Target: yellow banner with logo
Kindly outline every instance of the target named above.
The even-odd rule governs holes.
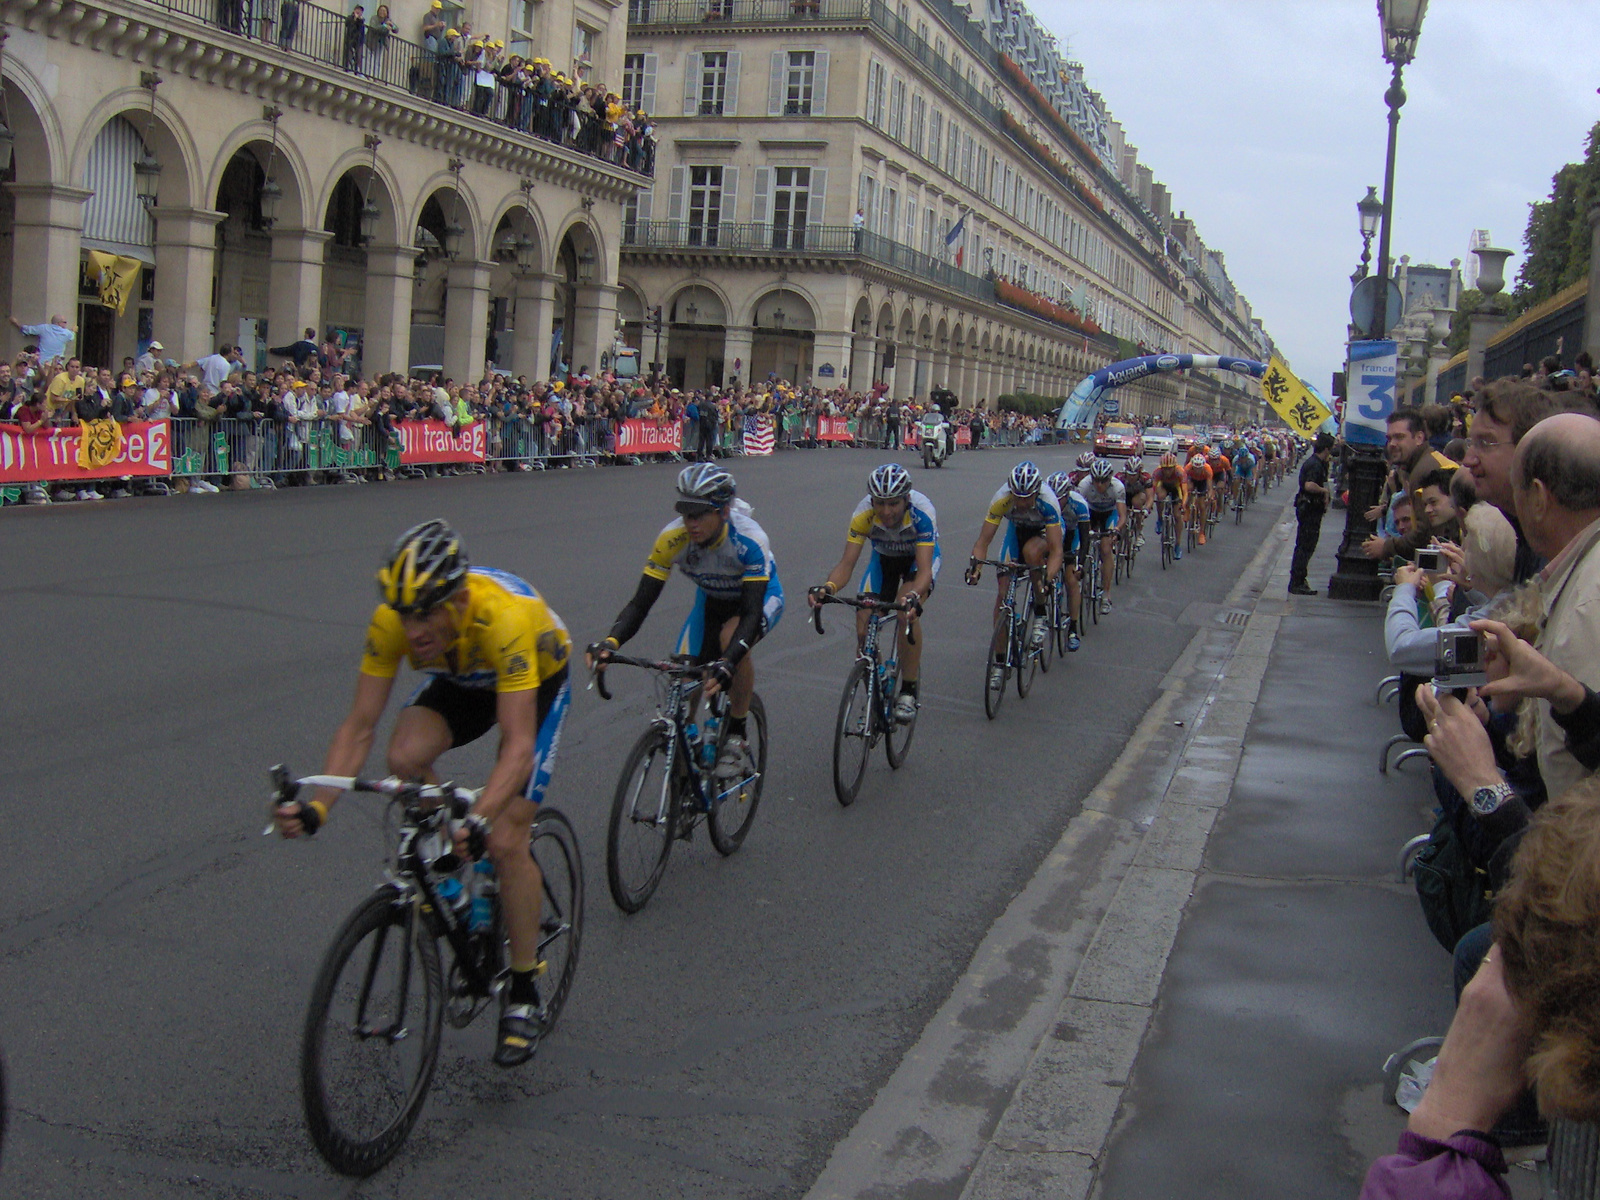
[[[101,305],[115,310],[119,316],[124,315],[129,295],[137,288],[142,265],[137,259],[91,250],[88,254],[86,274],[89,279],[98,281],[100,290],[99,297]]]
[[[1332,414],[1297,377],[1280,358],[1274,356],[1261,380],[1261,384],[1265,398],[1282,419],[1301,436],[1311,437]]]
[[[116,460],[122,449],[122,429],[118,421],[108,418],[79,422],[80,435],[77,453],[77,464],[81,470],[89,471],[106,467]]]

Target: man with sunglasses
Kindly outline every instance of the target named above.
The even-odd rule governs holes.
[[[545,1010],[537,991],[542,876],[529,850],[531,826],[548,784],[570,698],[568,675],[570,640],[564,623],[529,584],[507,572],[470,566],[459,536],[442,520],[433,520],[409,529],[398,539],[377,575],[381,600],[368,627],[354,701],[329,750],[324,771],[333,775],[358,775],[369,754],[402,658],[429,678],[411,696],[397,718],[387,751],[389,771],[403,778],[437,783],[434,762],[444,751],[470,743],[498,725],[501,740],[497,760],[484,789],[456,833],[457,848],[475,858],[487,852],[498,876],[511,951],[511,978],[499,1024],[494,1063],[507,1068],[530,1060],[544,1030]],[[339,793],[325,788],[274,811],[275,825],[284,838],[315,834],[330,812]]]
[[[689,656],[706,667],[705,695],[726,691],[729,698],[728,734],[713,773],[721,780],[738,779],[749,771],[745,725],[754,691],[754,672],[750,652],[758,640],[775,628],[783,612],[784,598],[770,542],[745,501],[737,500],[734,478],[715,461],[687,465],[678,476],[676,510],[679,516],[662,529],[648,558],[635,593],[617,617],[607,638],[586,648],[586,661],[593,670],[637,633],[675,566],[697,585],[696,599],[676,641],[675,654]]]
[[[861,597],[892,603],[908,614],[899,629],[898,661],[900,665],[901,691],[895,702],[895,720],[907,723],[916,717],[922,638],[917,636],[918,618],[936,582],[940,561],[936,511],[927,496],[913,489],[908,471],[896,462],[877,467],[870,475],[868,493],[857,505],[848,528],[846,545],[840,559],[822,585],[811,590],[813,608],[817,605],[816,592],[834,594],[848,582],[864,546],[871,542],[872,552],[860,585]],[[857,610],[858,647],[864,640],[870,613]]]

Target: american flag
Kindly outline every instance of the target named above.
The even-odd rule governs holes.
[[[773,418],[767,414],[749,416],[745,423],[743,437],[744,451],[746,455],[769,455],[773,454],[774,440]]]

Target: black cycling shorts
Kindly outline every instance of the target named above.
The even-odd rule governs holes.
[[[438,713],[446,721],[452,736],[452,749],[476,741],[496,725],[498,693],[491,689],[466,688],[443,676],[436,676],[418,690],[408,702],[408,706],[421,707]],[[537,710],[537,726],[541,729],[568,677],[568,671],[564,666],[557,674],[543,681],[538,689]]]

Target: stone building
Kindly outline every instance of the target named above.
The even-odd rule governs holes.
[[[655,180],[625,208],[618,304],[627,338],[683,387],[775,375],[822,386],[887,384],[895,396],[918,397],[946,385],[968,403],[1017,392],[1063,398],[1086,372],[1143,350],[1258,356],[1260,345],[1251,311],[1189,222],[1172,216],[1169,199],[1084,78],[1020,4],[990,0],[988,9],[931,0],[630,0],[623,95],[656,113],[661,146]],[[1246,380],[1156,376],[1124,389],[1124,406],[1135,412],[1260,415],[1259,393]]]
[[[488,356],[518,372],[544,375],[552,356],[597,369],[612,351],[616,328],[616,275],[622,206],[639,188],[641,174],[512,128],[493,89],[484,105],[457,103],[477,81],[450,71],[420,42],[430,0],[392,0],[394,32],[385,38],[347,23],[348,15],[298,0],[2,0],[4,120],[14,140],[0,195],[0,291],[19,320],[39,323],[60,312],[80,326],[78,347],[86,361],[113,365],[158,339],[166,356],[189,362],[225,342],[256,350],[297,340],[305,328],[360,344],[367,373],[438,362],[455,378],[477,377]],[[442,0],[445,24],[501,41],[515,53],[618,86],[624,52],[626,13],[610,0],[483,0],[468,14],[456,0]],[[92,248],[144,263],[138,288],[121,317],[98,303],[81,267]],[[7,328],[10,351],[21,337]]]

